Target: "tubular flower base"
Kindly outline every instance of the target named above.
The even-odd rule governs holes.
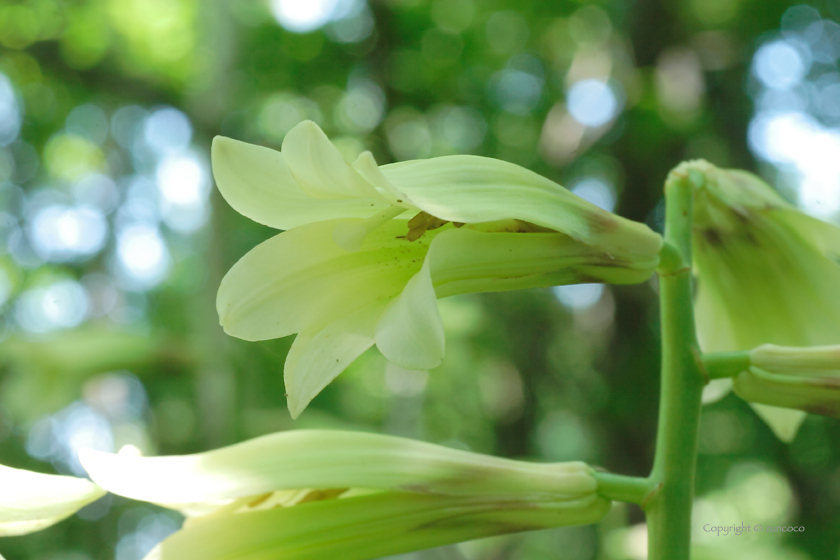
[[[450,156],[378,167],[368,151],[349,165],[314,122],[303,122],[288,133],[279,152],[217,136],[212,153],[214,175],[220,191],[234,209],[256,221],[286,231],[260,245],[243,257],[223,279],[216,301],[221,323],[228,334],[247,340],[265,340],[298,333],[284,367],[291,414],[296,417],[316,394],[374,343],[386,358],[407,369],[429,369],[440,364],[444,351],[444,334],[435,299],[449,295],[585,282],[638,283],[648,279],[658,263],[661,238],[645,226],[613,215],[587,202],[549,180],[508,162],[473,156]]]
[[[750,352],[751,367],[737,375],[733,380],[733,389],[743,400],[788,408],[798,409],[807,412],[840,418],[840,345],[830,346],[799,348],[782,347],[773,345],[763,345]]]
[[[0,536],[13,536],[26,534],[44,529],[70,516],[83,507],[104,495],[105,491],[85,479],[66,476],[42,474],[0,465]]]
[[[440,546],[495,535],[569,525],[592,523],[602,519],[610,506],[596,498],[566,502],[498,502],[476,497],[440,497],[390,492],[353,496],[297,504],[293,507],[251,508],[243,504],[244,513],[209,518],[192,524],[167,539],[147,556],[146,560],[236,559],[249,560],[280,558],[287,560],[363,560]],[[308,502],[310,494],[306,494],[300,500]]]
[[[400,438],[362,433],[312,430],[286,432],[263,437],[218,450],[190,456],[146,458],[85,451],[80,458],[93,479],[111,492],[181,510],[189,516],[184,527],[151,552],[146,559],[253,559],[264,558],[361,560],[511,532],[595,522],[608,513],[611,502],[597,495],[597,484],[590,467],[582,463],[534,464],[496,458]]]
[[[804,214],[780,198],[774,190],[757,177],[747,172],[719,169],[703,160],[683,163],[672,172],[692,177],[697,189],[695,195],[693,249],[698,286],[695,308],[699,341],[704,352],[746,351],[764,344],[805,347],[840,343],[840,263],[840,228]],[[805,416],[803,412],[758,404],[753,407],[783,441],[791,441]]]

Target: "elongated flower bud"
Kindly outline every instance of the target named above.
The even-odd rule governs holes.
[[[175,533],[150,553],[145,560],[204,560],[281,558],[287,560],[366,560],[496,535],[562,526],[592,523],[601,520],[610,509],[609,502],[594,495],[576,500],[550,501],[498,501],[490,497],[457,497],[385,492],[375,494],[307,502],[291,507],[277,507],[223,516],[212,516]]]
[[[239,558],[282,558],[286,560],[361,560],[505,533],[598,521],[609,511],[610,501],[598,495],[598,484],[590,467],[583,463],[537,464],[497,458],[395,437],[352,432],[314,430],[284,432],[192,456],[148,458],[83,451],[80,460],[95,481],[114,493],[179,509],[190,516],[184,528],[164,541],[146,559],[176,560]]]
[[[520,499],[555,497],[578,498],[596,492],[597,486],[590,467],[580,462],[546,464],[517,461],[468,452],[409,439],[368,433],[325,430],[295,430],[268,435],[216,450],[193,455],[165,457],[142,457],[85,450],[80,453],[82,463],[94,481],[113,493],[166,506],[196,503],[214,503],[283,490],[350,488],[405,491],[434,495],[491,495],[499,499],[514,497]]]
[[[733,380],[733,390],[744,400],[840,418],[840,346],[803,347],[784,347],[773,345],[763,345],[750,352],[751,367],[737,375]]]

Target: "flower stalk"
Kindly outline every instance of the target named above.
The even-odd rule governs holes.
[[[695,478],[702,389],[706,381],[701,369],[700,353],[695,332],[691,288],[691,244],[694,183],[703,179],[699,174],[674,170],[666,180],[666,245],[677,250],[682,259],[669,259],[670,266],[659,268],[662,335],[662,365],[659,418],[654,463],[649,482],[651,493],[644,506],[648,519],[650,560],[689,560],[691,512]]]
[[[750,356],[748,351],[735,351],[733,352],[720,352],[703,354],[703,368],[705,372],[710,380],[731,378],[750,367]]]

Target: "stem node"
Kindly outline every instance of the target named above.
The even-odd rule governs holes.
[[[660,482],[652,489],[648,493],[643,499],[640,504],[641,508],[645,510],[660,492],[663,486],[664,485]]]

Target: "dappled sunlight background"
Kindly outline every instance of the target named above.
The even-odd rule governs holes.
[[[431,372],[403,370],[369,350],[318,397],[296,422],[285,409],[282,366],[292,338],[251,344],[222,334],[215,311],[215,294],[224,272],[251,248],[276,233],[233,212],[213,188],[209,144],[216,134],[279,149],[285,133],[307,118],[323,127],[348,160],[369,149],[379,164],[451,154],[487,155],[527,166],[599,206],[662,230],[662,183],[669,169],[689,157],[759,172],[790,201],[825,220],[840,220],[840,4],[834,1],[681,0],[677,2],[457,0],[78,0],[0,0],[0,463],[38,471],[83,475],[75,453],[84,446],[113,452],[128,444],[149,455],[198,452],[286,428],[324,427],[380,431],[497,455],[546,461],[583,460],[623,474],[646,475],[651,463],[658,391],[658,318],[656,281],[637,286],[578,285],[511,293],[459,296],[439,302],[448,340],[444,364]],[[694,527],[697,559],[838,559],[840,554],[840,430],[836,420],[810,416],[791,446],[780,444],[744,403],[731,395],[704,410]],[[108,495],[43,533],[0,540],[0,553],[9,560],[137,560],[181,525],[180,515]],[[620,506],[598,525],[506,536],[400,556],[400,560],[589,559],[635,560],[645,558],[645,525],[639,508]],[[766,533],[721,537],[703,531],[704,524],[805,525],[805,533]]]

